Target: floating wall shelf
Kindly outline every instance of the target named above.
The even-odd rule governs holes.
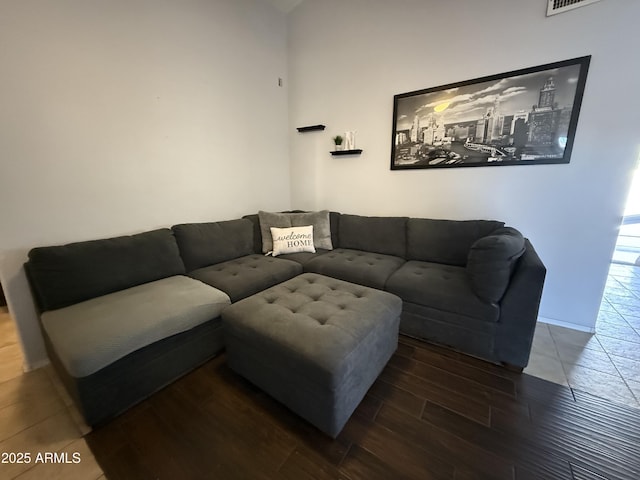
[[[334,156],[349,155],[357,155],[361,154],[363,150],[361,149],[355,149],[351,150],[347,150],[333,151],[329,152]]]
[[[325,129],[325,125],[313,125],[311,126],[297,127],[298,132],[302,133],[312,131],[316,131],[323,130]]]

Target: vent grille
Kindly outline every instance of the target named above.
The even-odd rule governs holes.
[[[573,9],[591,4],[601,0],[548,0],[547,16],[553,15],[565,12]]]

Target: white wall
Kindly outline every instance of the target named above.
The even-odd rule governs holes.
[[[4,255],[0,275],[12,313],[16,319],[26,356],[27,369],[46,362],[33,305],[21,267],[31,247],[138,232],[179,222],[223,220],[264,209],[289,208],[287,93],[276,81],[287,73],[285,16],[262,0],[109,0],[22,0],[2,3],[0,17],[0,252]]]
[[[292,206],[304,208],[324,208],[365,215],[401,215],[457,219],[492,218],[505,221],[529,236],[548,269],[540,315],[553,322],[588,330],[593,328],[632,172],[640,149],[639,61],[634,49],[639,43],[640,2],[636,0],[609,0],[546,18],[546,0],[451,0],[444,2],[433,0],[306,0],[289,15],[290,120],[292,127],[322,123],[329,127],[324,132],[291,136]],[[586,55],[593,55],[570,164],[391,171],[390,160],[393,95]],[[357,146],[365,151],[358,157],[330,157],[331,135],[357,129]]]

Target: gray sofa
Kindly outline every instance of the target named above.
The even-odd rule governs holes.
[[[324,211],[292,218],[290,214],[265,216],[281,227],[309,220],[316,232],[324,231],[328,238],[315,253],[307,252],[265,257],[262,232],[269,231],[257,214],[230,221],[184,224],[131,236],[32,249],[25,267],[40,313],[42,329],[50,358],[88,423],[97,426],[217,354],[224,346],[219,315],[225,306],[309,271],[393,293],[403,299],[400,333],[451,347],[458,351],[519,370],[527,365],[546,270],[530,242],[516,230],[494,221],[457,221],[386,217],[368,217]]]

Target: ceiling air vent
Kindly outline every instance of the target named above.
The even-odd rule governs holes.
[[[573,9],[591,4],[601,0],[548,0],[547,16],[553,15],[565,12]]]

